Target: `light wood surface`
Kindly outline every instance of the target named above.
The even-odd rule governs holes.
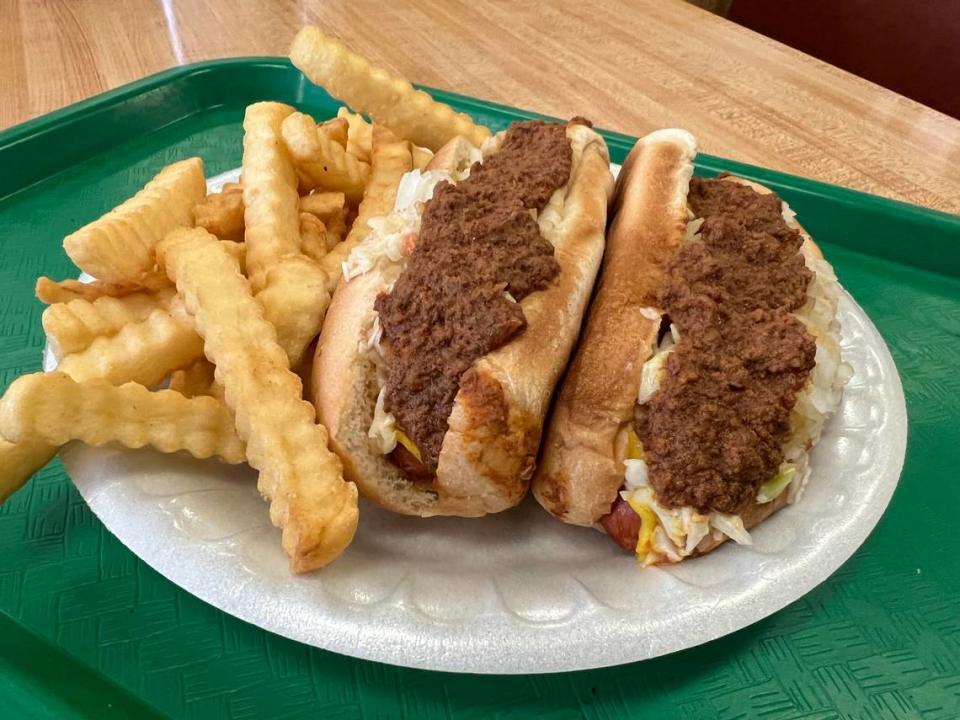
[[[381,65],[419,82],[562,117],[588,115],[598,126],[638,135],[663,126],[683,126],[696,134],[704,151],[960,214],[960,122],[677,0],[635,0],[626,5],[609,0],[542,3],[430,0],[416,3],[338,0],[0,0],[0,129],[172,66],[205,59],[245,55],[283,55],[297,29],[307,23],[317,24]]]

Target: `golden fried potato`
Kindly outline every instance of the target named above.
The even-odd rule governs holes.
[[[291,159],[283,144],[280,133],[281,122],[294,111],[290,106],[272,102],[261,102],[249,106],[245,112],[242,169],[245,216],[246,272],[256,293],[264,287],[267,269],[286,256],[300,253],[298,180]]]
[[[301,197],[300,204],[301,213],[310,213],[322,222],[325,228],[326,238],[325,246],[327,251],[343,239],[347,227],[346,222],[348,210],[343,193],[323,192],[315,192],[309,195]],[[304,240],[304,253],[316,260],[306,248],[306,244]],[[304,228],[303,222],[301,219],[301,236],[303,236]]]
[[[340,461],[328,448],[328,436],[324,426],[316,424],[314,408],[301,398],[301,382],[289,368],[286,355],[277,342],[274,328],[264,317],[262,307],[252,296],[250,287],[235,262],[210,235],[199,229],[170,234],[161,244],[158,252],[204,339],[205,353],[215,364],[228,402],[235,413],[237,432],[246,442],[247,461],[260,471],[258,488],[270,501],[270,519],[282,529],[282,546],[289,556],[293,572],[305,572],[322,567],[337,557],[353,538],[358,518],[356,486],[343,480]]]
[[[492,133],[486,128],[476,124],[465,114],[455,112],[450,106],[436,101],[423,91],[417,90],[407,81],[371,64],[368,60],[350,51],[340,40],[325,35],[316,27],[306,26],[295,37],[290,50],[290,59],[310,80],[357,111],[369,116],[374,122],[384,124],[397,134],[415,144],[435,151],[455,136],[463,136],[478,146]]]
[[[345,119],[348,124],[348,130],[346,150],[359,160],[369,163],[372,155],[372,126],[359,114],[350,112],[346,107],[341,107],[338,111],[338,119]]]
[[[241,269],[241,272],[246,272],[246,247],[245,243],[226,240],[222,240],[221,245],[238,263]]]
[[[303,253],[315,262],[319,262],[327,252],[327,230],[323,222],[314,214],[302,212],[300,216],[301,220],[300,230]]]
[[[156,309],[142,321],[126,325],[113,335],[97,337],[84,351],[64,356],[58,368],[78,381],[101,378],[113,384],[136,382],[149,387],[158,384],[174,370],[185,367],[203,355],[203,344],[179,298],[174,298],[167,309]]]
[[[312,190],[319,187],[328,190],[343,192],[350,201],[357,201],[361,198],[369,173],[369,165],[360,161],[345,151],[343,147],[332,141],[319,129],[311,117],[302,113],[291,113],[282,123],[281,134],[294,163],[301,189]]]
[[[136,293],[147,292],[172,286],[168,278],[163,277],[164,283],[153,283],[150,288],[141,284],[95,281],[87,283],[77,280],[54,281],[49,278],[41,276],[37,281],[35,287],[35,294],[38,300],[46,304],[65,303],[75,299],[93,301],[101,297],[123,297]],[[144,276],[143,280],[153,280],[154,276]]]
[[[202,355],[202,343],[181,303],[175,298],[171,303],[168,312],[158,308],[142,321],[124,326],[120,331],[109,337],[98,337],[82,352],[65,356],[57,369],[79,381],[102,378],[113,384],[119,384],[135,381],[148,386],[156,385],[171,372],[192,362]],[[14,444],[0,439],[0,503],[25,483],[36,472],[44,467],[58,453],[59,447],[36,439]]]
[[[171,372],[168,388],[177,392],[189,398],[201,396],[210,396],[214,394],[211,390],[216,383],[214,365],[204,358],[201,358],[184,368]]]
[[[262,304],[265,318],[274,325],[278,342],[287,354],[290,368],[299,365],[308,346],[319,334],[330,299],[330,294],[327,289],[327,277],[316,262],[304,255],[286,257],[267,271],[266,285],[255,297]]]
[[[194,218],[196,226],[201,227],[223,240],[242,241],[244,237],[244,211],[242,186],[237,183],[226,183],[221,192],[207,195],[194,209]]]
[[[328,278],[328,288],[331,293],[342,275],[341,266],[352,250],[370,232],[367,222],[371,218],[389,213],[394,207],[398,185],[403,175],[412,169],[411,146],[409,142],[397,139],[391,131],[381,125],[373,125],[373,150],[371,175],[360,204],[357,218],[353,223],[345,240],[334,246],[320,262]]]
[[[308,344],[319,332],[329,300],[328,292],[315,292],[318,287],[326,287],[327,279],[323,269],[303,254],[300,233],[299,197],[295,170],[281,139],[281,126],[292,111],[287,105],[266,102],[248,106],[244,122],[243,178],[246,232],[246,271],[258,300],[263,304],[266,317],[275,324],[277,334],[292,366],[299,363]],[[204,243],[207,233],[179,233],[182,242],[199,239]],[[310,120],[314,135],[322,135]],[[342,149],[324,138],[328,145]]]
[[[151,391],[136,382],[115,386],[104,380],[74,381],[64,372],[25,374],[11,384],[0,403],[0,434],[14,442],[29,443],[38,441],[58,446],[74,440],[96,447],[113,441],[131,449],[150,446],[166,454],[183,450],[200,459],[218,456],[228,463],[238,464],[245,461],[245,445],[235,431],[233,414],[224,403],[209,397],[188,398],[172,390]]]
[[[88,347],[97,337],[114,335],[126,325],[144,320],[152,311],[168,307],[175,295],[175,288],[169,287],[154,293],[140,292],[120,297],[103,296],[91,301],[77,298],[65,303],[56,303],[46,308],[42,315],[42,324],[55,357],[59,359],[65,355],[80,352]]]
[[[300,212],[312,214],[325,223],[338,216],[342,219],[345,213],[346,197],[342,192],[315,192],[300,198]]]
[[[153,270],[155,264],[154,247],[170,231],[179,227],[190,227],[193,223],[193,208],[207,195],[202,161],[196,157],[166,166],[135,195],[105,215],[66,237],[63,242],[64,249],[78,267],[97,279],[122,283],[137,283]]]
[[[0,505],[4,502],[33,476],[55,457],[59,449],[58,445],[51,445],[45,442],[38,440],[16,443],[0,438]]]
[[[330,140],[338,144],[346,150],[348,138],[348,130],[349,124],[345,118],[338,117],[322,122],[319,126],[320,130],[325,133]]]

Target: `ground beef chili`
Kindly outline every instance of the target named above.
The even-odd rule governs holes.
[[[499,151],[473,168],[467,179],[455,185],[442,182],[425,206],[417,246],[390,292],[381,294],[375,303],[383,333],[388,368],[384,408],[396,417],[398,427],[418,446],[427,475],[435,474],[443,438],[461,378],[476,360],[498,348],[525,329],[526,321],[519,301],[532,292],[546,288],[560,271],[550,243],[542,237],[531,210],[541,211],[555,190],[568,182],[572,156],[565,125],[534,121],[512,124]],[[397,464],[409,471],[412,457],[403,456]]]
[[[812,276],[799,252],[803,237],[786,225],[777,196],[763,195],[746,186],[728,181],[693,178],[688,201],[694,215],[704,219],[698,239],[685,244],[671,261],[657,301],[680,332],[680,341],[668,358],[660,386],[647,404],[637,406],[635,426],[646,455],[650,481],[659,502],[667,506],[691,506],[702,512],[737,513],[754,498],[760,485],[775,475],[783,459],[782,446],[789,434],[790,412],[815,363],[815,340],[792,313],[805,303],[807,286]]]

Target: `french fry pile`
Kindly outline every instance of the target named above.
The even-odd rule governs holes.
[[[368,220],[392,211],[400,178],[413,168],[424,168],[435,150],[457,135],[479,144],[490,132],[345,48],[340,42],[308,27],[295,38],[290,58],[310,78],[348,105],[324,123],[279,102],[259,102],[245,111],[241,180],[208,195],[202,160],[196,156],[166,166],[135,195],[64,239],[64,249],[79,269],[96,279],[91,282],[38,278],[35,296],[47,305],[41,320],[58,367],[54,372],[25,375],[12,382],[0,402],[0,502],[4,501],[72,440],[95,446],[114,443],[131,448],[149,446],[163,453],[184,451],[198,458],[217,457],[228,464],[246,462],[259,471],[258,488],[267,500],[293,572],[317,570],[338,556],[354,537],[358,516],[356,487],[343,480],[340,461],[328,448],[327,433],[304,395],[301,377],[308,377],[314,344],[349,252],[368,235]]]

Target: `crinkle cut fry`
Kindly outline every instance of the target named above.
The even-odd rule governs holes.
[[[323,122],[319,126],[321,130],[329,138],[346,150],[348,139],[348,132],[349,124],[346,118],[336,117]]]
[[[286,117],[281,124],[281,134],[299,177],[301,190],[312,190],[316,188],[342,192],[353,202],[360,201],[370,171],[369,164],[360,161],[327,136],[311,117],[303,113],[295,112]]]
[[[99,378],[115,384],[137,382],[148,387],[158,384],[172,371],[185,366],[202,356],[203,344],[179,298],[173,298],[168,309],[156,309],[143,321],[126,325],[116,335],[98,337],[84,351],[63,357],[58,368],[78,381]]]
[[[369,162],[371,157],[372,143],[372,126],[359,114],[350,112],[346,107],[341,106],[338,111],[337,119],[344,119],[348,122],[347,142],[346,147],[347,151],[362,161]]]
[[[167,233],[175,228],[193,226],[193,207],[206,196],[206,186],[202,161],[195,157],[166,166],[135,195],[100,218],[81,228],[64,239],[63,244],[65,251],[80,269],[101,280],[116,282],[136,283],[152,273],[155,263],[154,247]]]
[[[216,365],[216,377],[224,386],[226,402],[234,411],[239,435],[246,441],[248,462],[260,471],[258,487],[269,500],[271,520],[282,529],[282,546],[290,557],[293,572],[316,570],[338,556],[354,537],[358,515],[356,486],[343,480],[340,460],[329,450],[326,428],[315,423],[313,406],[301,399],[302,388],[299,378],[289,370],[286,356],[276,340],[275,328],[265,320],[260,304],[252,297],[248,283],[235,263],[203,229],[175,232],[162,242],[158,252],[204,339],[206,356]]]
[[[48,306],[42,314],[42,325],[57,358],[86,349],[97,337],[113,335],[126,325],[144,320],[154,310],[168,307],[175,294],[174,288],[170,287],[155,293],[141,292],[119,297],[104,296],[91,301],[78,298],[65,303],[58,303]]]
[[[40,440],[33,440],[28,442],[16,443],[0,438],[0,505],[4,502],[14,493],[31,477],[53,459],[59,450],[59,446],[51,445]]]
[[[393,210],[399,183],[403,175],[413,168],[410,142],[398,139],[389,129],[376,124],[373,129],[373,141],[371,173],[358,211],[358,215],[345,239],[333,247],[321,260],[321,266],[328,277],[328,288],[331,293],[342,275],[341,266],[355,246],[365,238],[369,232],[368,222],[371,218],[387,214]]]
[[[183,450],[200,459],[218,456],[228,463],[237,464],[245,461],[244,445],[235,431],[233,415],[223,403],[210,397],[187,398],[172,390],[151,391],[139,383],[128,383],[118,386],[96,379],[77,383],[63,372],[25,374],[13,382],[0,402],[0,433],[9,440],[24,443],[40,441],[59,446],[76,439],[95,447],[115,441],[128,448],[153,447],[166,454]]]
[[[158,308],[142,321],[125,326],[113,336],[96,338],[85,351],[65,356],[57,368],[77,381],[101,378],[115,384],[137,382],[149,387],[161,382],[170,372],[186,365],[202,356],[203,344],[179,299],[171,300],[169,311]],[[57,454],[59,447],[40,441],[17,443],[0,440],[0,503],[24,484]]]
[[[488,129],[475,123],[465,114],[455,112],[450,106],[436,101],[423,91],[417,90],[406,80],[374,66],[366,59],[352,52],[338,39],[326,36],[316,27],[306,26],[295,37],[290,50],[290,59],[310,80],[351,107],[355,111],[368,115],[374,122],[384,124],[396,133],[417,145],[436,151],[455,136],[463,136],[478,147],[491,134]]]
[[[173,390],[188,398],[200,396],[209,396],[222,398],[222,394],[213,388],[216,384],[214,375],[215,367],[205,358],[201,358],[191,364],[170,374],[169,389]]]
[[[220,192],[208,194],[194,209],[194,218],[196,226],[202,227],[223,240],[242,241],[244,236],[244,210],[241,185],[237,183],[226,183]]]
[[[98,280],[87,283],[74,279],[56,281],[44,276],[38,278],[35,287],[35,296],[41,302],[49,305],[68,302],[75,299],[83,299],[91,302],[102,297],[113,297],[118,298],[137,293],[156,291],[171,286],[169,279],[163,276],[162,281],[149,285],[156,278],[152,274],[140,279],[148,281],[148,284],[116,283]]]
[[[300,253],[298,181],[293,164],[282,141],[280,129],[283,120],[293,112],[293,108],[276,102],[260,102],[247,107],[243,123],[244,130],[242,167],[246,257],[246,270],[255,294],[266,285],[266,271],[284,257]]]
[[[265,287],[255,297],[262,305],[264,316],[276,329],[277,340],[287,356],[290,367],[298,367],[304,359],[305,351],[319,333],[330,299],[327,276],[317,263],[305,255],[297,254],[282,259],[267,270]]]
[[[246,271],[252,288],[263,305],[266,318],[276,326],[279,340],[293,367],[299,364],[306,349],[319,332],[329,301],[327,276],[319,266],[302,253],[297,177],[290,157],[282,141],[281,124],[294,110],[280,103],[262,102],[247,107],[244,120],[243,193],[245,208]]]

